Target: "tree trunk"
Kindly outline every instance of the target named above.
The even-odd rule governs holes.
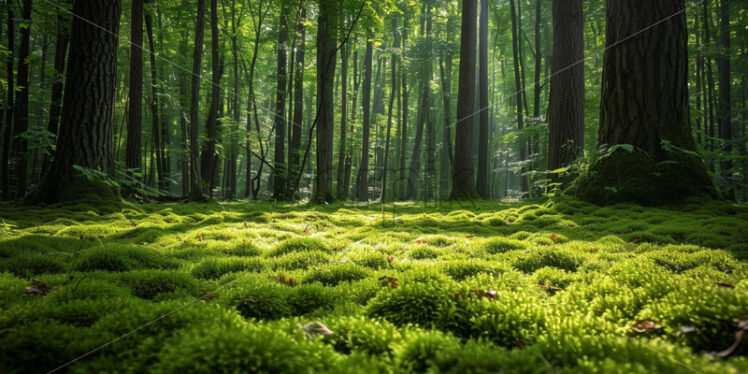
[[[489,169],[489,122],[488,99],[488,0],[481,0],[480,25],[479,80],[479,95],[480,99],[479,110],[479,150],[477,180],[477,191],[479,196],[484,199],[490,199],[490,194],[488,181]]]
[[[401,128],[399,169],[400,173],[399,179],[399,189],[398,196],[400,200],[407,200],[407,189],[408,185],[407,180],[408,176],[406,167],[408,134],[408,97],[407,70],[404,57],[400,65],[402,84],[402,101]],[[403,11],[403,19],[402,52],[407,49],[408,20],[407,3],[405,3]]]
[[[729,0],[721,0],[720,17],[720,42],[722,50],[717,60],[719,76],[719,137],[723,143],[722,150],[723,154],[720,164],[720,171],[723,176],[730,178],[732,175],[732,161],[728,158],[732,156],[731,106],[731,73],[730,50],[730,25]],[[735,191],[731,189],[727,192],[728,197],[732,198]]]
[[[219,49],[219,39],[217,9],[217,0],[211,0],[211,55],[212,59],[211,63],[212,77],[210,107],[208,117],[206,124],[206,132],[207,138],[201,156],[201,164],[200,173],[204,184],[211,185],[216,173],[215,167],[217,158],[216,150],[218,130],[218,111],[220,103],[220,81],[222,73],[222,64]],[[207,192],[212,198],[212,189]]]
[[[277,82],[276,91],[275,124],[275,142],[274,157],[273,180],[273,198],[277,200],[283,200],[286,196],[286,175],[287,171],[285,158],[286,154],[285,146],[286,138],[286,107],[287,67],[288,19],[289,7],[283,2],[279,23],[279,28],[277,46],[276,77]]]
[[[190,148],[190,199],[194,199],[198,200],[203,198],[202,183],[202,179],[200,173],[199,156],[199,104],[200,78],[202,62],[205,20],[205,0],[198,0],[196,30],[194,47],[191,86],[190,125],[189,150]]]
[[[126,154],[126,166],[127,172],[131,177],[140,180],[144,179],[141,174],[142,162],[142,153],[143,148],[142,143],[142,92],[143,80],[142,76],[143,54],[143,0],[132,0],[131,16],[130,49],[129,94],[129,107],[127,129]],[[131,190],[127,190],[127,196],[135,192]]]
[[[572,0],[562,3],[557,1],[553,3],[553,52],[549,107],[549,133],[548,170],[555,170],[570,165],[582,152],[584,148],[584,114],[585,98],[584,63],[580,63],[584,57],[584,20],[582,0]]]
[[[298,23],[296,31],[299,35],[298,43],[296,47],[295,59],[295,82],[293,106],[294,107],[290,149],[289,156],[289,184],[297,179],[299,174],[301,173],[300,166],[301,139],[303,126],[304,92],[305,52],[305,48],[306,28],[304,24],[306,17],[306,10],[303,9]],[[295,191],[288,187],[288,200],[293,200]]]
[[[373,44],[370,37],[366,44],[366,51],[364,61],[364,76],[362,97],[363,105],[363,127],[362,150],[360,164],[356,184],[356,198],[360,201],[368,201],[368,174],[370,130],[371,114],[371,96],[372,74]]]
[[[152,22],[152,17],[150,13],[146,11],[145,18],[146,30],[150,49],[149,49],[151,81],[151,93],[152,133],[153,141],[159,185],[159,190],[167,192],[169,184],[166,170],[168,167],[165,162],[163,139],[161,137],[159,105],[158,82]]]
[[[341,45],[341,113],[340,140],[338,150],[337,188],[337,196],[341,199],[346,199],[347,195],[346,186],[344,179],[346,173],[345,169],[346,147],[347,140],[348,112],[348,60],[350,49],[347,44]]]
[[[419,171],[420,168],[424,129],[429,121],[431,113],[431,90],[430,85],[433,74],[432,65],[432,53],[430,45],[418,58],[420,65],[419,73],[420,77],[420,87],[421,91],[416,122],[416,130],[409,168],[406,199],[418,199]],[[431,9],[431,3],[425,3],[421,27],[421,34],[428,40],[431,35],[432,24]],[[433,182],[429,176],[425,176],[429,183]],[[433,139],[429,138],[426,143]]]
[[[696,148],[691,132],[688,103],[687,78],[687,36],[684,0],[639,0],[623,1],[608,0],[607,5],[606,51],[604,56],[600,124],[598,135],[598,146],[630,145],[634,148],[629,152],[622,147],[615,149],[592,165],[588,174],[578,180],[576,190],[583,199],[597,203],[612,201],[629,201],[651,204],[658,204],[682,200],[689,196],[714,195],[713,186],[706,173],[702,160],[693,153]]]
[[[314,202],[330,202],[335,200],[332,184],[332,172],[334,121],[334,101],[333,92],[336,49],[333,22],[336,3],[331,0],[320,0],[319,9],[317,51],[317,101],[318,123],[316,137],[316,146],[317,172],[315,184]]]
[[[62,96],[64,84],[64,73],[70,34],[69,26],[70,22],[70,17],[63,11],[59,10],[57,21],[57,32],[55,48],[54,67],[54,82],[52,86],[52,90],[50,104],[50,112],[47,130],[52,134],[57,136],[59,131],[59,124],[62,101]],[[47,173],[51,164],[51,161],[54,156],[54,147],[49,147],[46,151],[42,163],[42,168],[41,173],[42,177]]]
[[[399,57],[395,51],[400,44],[400,35],[397,26],[397,16],[393,16],[391,19],[391,27],[393,38],[393,50],[391,60],[391,90],[387,118],[387,127],[385,143],[384,159],[383,163],[382,184],[380,199],[383,204],[386,200],[387,195],[387,183],[389,163],[392,124],[393,116],[393,106],[395,98],[397,94],[397,68],[399,61]]]
[[[74,177],[74,165],[99,170],[111,175],[114,170],[112,139],[112,116],[115,87],[115,81],[111,78],[116,75],[117,63],[119,21],[121,9],[121,0],[79,0],[74,2],[73,13],[78,17],[73,17],[68,67],[66,75],[60,134],[57,141],[56,154],[49,172],[43,180],[39,188],[39,200],[48,203],[58,202],[62,199],[69,199],[88,193],[87,197],[96,196],[71,185]]]
[[[10,192],[10,176],[9,161],[11,152],[13,133],[13,113],[14,109],[15,81],[14,76],[15,32],[13,5],[13,0],[6,0],[8,29],[8,54],[6,62],[6,74],[7,90],[6,104],[4,105],[5,117],[5,126],[3,134],[3,147],[0,173],[2,174],[0,184],[0,189],[2,189],[2,200],[9,200],[13,197]]]
[[[708,116],[708,125],[706,129],[709,138],[707,142],[709,151],[714,151],[715,127],[714,109],[715,103],[714,95],[715,87],[712,64],[712,59],[711,55],[707,54],[706,62],[707,70],[707,86],[706,88],[707,92],[705,108],[707,108]],[[703,45],[708,46],[711,44],[711,16],[709,10],[709,0],[704,0],[702,4],[702,12],[704,31]],[[715,169],[713,160],[710,161],[710,168],[713,172]]]
[[[521,43],[519,39],[519,32],[517,24],[517,13],[515,9],[515,0],[510,0],[510,8],[512,24],[512,44],[516,93],[514,98],[516,102],[517,127],[520,132],[524,129],[523,116],[523,107],[524,87],[523,80],[521,76],[519,46]],[[527,141],[520,135],[519,144],[519,161],[522,165],[520,169],[520,180],[521,190],[523,194],[527,193],[529,189],[528,179],[526,175],[527,169],[525,163],[527,156]]]
[[[444,114],[443,139],[441,182],[441,198],[447,198],[449,194],[450,182],[451,165],[453,161],[452,136],[451,124],[452,120],[451,95],[452,65],[452,54],[450,50],[440,61],[440,72],[442,87]]]
[[[29,110],[29,66],[28,59],[30,51],[30,36],[31,24],[32,0],[22,0],[22,17],[26,27],[22,27],[20,31],[20,39],[16,79],[17,95],[14,102],[13,128],[14,140],[14,144],[13,151],[17,177],[17,190],[16,197],[21,198],[26,194],[27,189],[28,157],[28,141],[25,134],[28,130],[29,126],[28,122]]]
[[[180,111],[179,115],[180,133],[180,139],[181,153],[179,159],[179,163],[181,174],[181,186],[182,196],[188,196],[190,188],[190,162],[188,142],[188,129],[187,116],[188,114],[186,110],[188,94],[187,81],[187,73],[179,74],[179,91]],[[185,36],[180,46],[180,55],[187,56],[188,36]]]
[[[475,88],[477,29],[476,25],[477,9],[477,0],[462,0],[462,18],[460,52],[460,58],[457,115],[457,123],[455,147],[451,199],[458,199],[472,198],[476,195],[474,175],[472,144],[473,140],[473,123],[472,118],[475,105]]]

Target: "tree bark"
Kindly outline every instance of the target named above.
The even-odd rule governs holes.
[[[51,94],[49,119],[47,129],[51,134],[58,135],[59,129],[59,124],[62,101],[62,96],[64,85],[64,74],[70,34],[69,26],[70,22],[70,18],[65,11],[58,10],[57,27],[57,33],[55,46],[54,69],[54,81]],[[54,147],[49,147],[46,151],[42,163],[42,168],[41,173],[42,177],[48,172],[54,153]]]
[[[17,178],[17,187],[16,197],[21,198],[26,194],[27,190],[28,159],[30,155],[28,151],[28,141],[25,135],[29,128],[29,66],[28,59],[30,51],[30,36],[31,24],[32,0],[22,0],[22,17],[25,27],[21,27],[18,60],[18,65],[16,77],[17,94],[14,103],[13,125],[14,143],[13,152]]]
[[[0,184],[0,189],[2,189],[2,199],[7,201],[11,199],[12,195],[10,189],[10,178],[9,161],[11,152],[13,133],[13,118],[15,89],[14,68],[15,42],[15,21],[13,9],[13,0],[6,0],[7,14],[8,40],[8,50],[9,54],[6,61],[6,72],[7,92],[6,103],[4,107],[5,115],[5,125],[3,137],[3,148],[0,173],[2,174]]]
[[[510,0],[510,8],[512,24],[512,39],[515,83],[516,91],[515,95],[516,105],[517,127],[520,132],[524,129],[523,107],[524,89],[523,79],[521,76],[521,71],[520,62],[521,56],[519,52],[520,45],[518,25],[518,17],[515,8],[515,0]],[[527,156],[527,141],[520,135],[519,144],[519,161],[522,165],[520,169],[520,179],[521,191],[524,195],[529,189],[529,183],[526,175],[527,169],[525,164]]]
[[[369,151],[371,112],[372,67],[373,57],[373,42],[369,39],[366,44],[366,51],[364,61],[364,74],[362,98],[363,112],[363,130],[361,159],[356,182],[356,198],[360,201],[368,201],[368,181]]]
[[[380,199],[383,204],[386,200],[387,194],[387,180],[388,176],[391,135],[393,115],[393,106],[395,98],[397,94],[397,68],[399,61],[399,55],[395,51],[400,44],[400,36],[397,25],[398,17],[394,15],[391,19],[391,29],[393,37],[393,50],[391,60],[391,90],[387,118],[387,127],[385,143],[384,159],[383,163],[382,184]]]
[[[584,20],[582,0],[570,0],[565,2],[553,1],[553,53],[549,105],[549,133],[548,170],[555,170],[569,165],[582,153],[584,146],[584,118],[585,100],[584,63],[580,63],[584,57]]]
[[[150,13],[146,11],[145,16],[146,31],[149,43],[150,73],[151,75],[151,94],[152,132],[159,186],[159,190],[163,191],[167,191],[169,186],[168,177],[168,166],[164,155],[165,151],[164,139],[161,138],[162,132],[160,119],[159,106],[158,80],[153,33],[152,17]]]
[[[347,195],[345,176],[346,172],[345,167],[347,137],[348,115],[348,60],[350,49],[347,43],[341,46],[341,113],[340,140],[338,150],[337,186],[337,196],[341,199],[346,199]]]
[[[317,101],[318,123],[316,137],[316,144],[317,174],[315,180],[314,202],[330,202],[335,200],[332,184],[332,174],[334,119],[334,100],[333,93],[336,53],[334,30],[333,24],[336,2],[329,0],[320,0],[319,8],[317,44]]]
[[[203,198],[202,182],[202,178],[200,174],[199,135],[199,97],[204,35],[205,19],[205,0],[198,0],[196,30],[194,47],[191,86],[190,125],[189,149],[190,151],[190,199],[199,200]]]
[[[210,107],[208,117],[206,124],[206,134],[207,138],[201,156],[201,164],[200,173],[203,183],[210,186],[215,177],[217,160],[218,156],[216,150],[218,131],[218,111],[220,103],[220,81],[222,74],[222,63],[219,50],[219,39],[217,9],[217,0],[211,0],[211,18],[211,66],[212,74]],[[212,197],[212,188],[207,192]]]
[[[289,183],[296,180],[301,172],[299,162],[300,162],[301,140],[303,126],[304,92],[305,52],[306,27],[304,24],[306,17],[306,10],[303,9],[300,16],[296,31],[299,36],[298,42],[296,46],[295,61],[294,97],[293,104],[294,109],[293,114],[293,120],[289,158]],[[293,189],[288,188],[288,200],[293,200]],[[342,122],[345,123],[345,118]]]
[[[489,122],[488,99],[488,0],[481,0],[480,23],[479,80],[479,95],[480,99],[479,108],[479,150],[477,180],[477,191],[479,196],[484,199],[490,199],[490,194],[488,181],[489,167]]]
[[[728,158],[732,156],[731,105],[731,72],[730,49],[730,23],[729,0],[721,0],[720,15],[720,42],[722,50],[717,60],[719,79],[719,138],[723,141],[722,150],[723,154],[720,164],[720,171],[723,176],[732,177],[732,161]],[[733,196],[734,192],[731,188],[727,195]]]
[[[111,175],[114,170],[112,139],[112,113],[113,109],[117,63],[119,21],[121,9],[121,0],[79,0],[74,2],[73,11],[78,17],[74,17],[72,25],[68,68],[66,74],[64,99],[61,117],[61,128],[56,147],[57,151],[50,170],[40,185],[38,199],[47,203],[54,203],[71,194],[83,193],[70,187],[74,176],[74,165],[99,170]]]
[[[286,140],[286,103],[287,71],[288,55],[287,51],[288,35],[288,19],[289,7],[283,2],[279,23],[279,28],[277,44],[276,78],[277,82],[276,91],[275,124],[275,142],[273,176],[273,198],[277,200],[283,200],[286,196],[286,177],[287,169],[285,156],[286,156],[285,144]]]
[[[142,79],[143,51],[143,0],[133,0],[131,9],[130,52],[129,91],[129,105],[127,129],[126,152],[126,166],[127,172],[131,177],[140,180],[144,179],[141,174],[142,164],[142,104],[143,100],[142,95],[143,77]],[[129,190],[125,193],[131,195],[134,191]]]
[[[461,31],[459,79],[457,113],[457,125],[456,134],[451,198],[456,199],[472,198],[476,195],[474,175],[472,144],[473,140],[473,123],[472,118],[475,105],[475,88],[477,29],[476,25],[477,11],[477,0],[462,0],[462,22]]]

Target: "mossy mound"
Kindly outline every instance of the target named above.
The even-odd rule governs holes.
[[[600,205],[622,202],[630,202],[648,205],[658,205],[682,202],[690,197],[699,198],[713,198],[717,196],[713,183],[709,180],[702,162],[699,158],[682,152],[666,152],[666,160],[658,161],[635,149],[629,151],[622,148],[618,148],[595,161],[584,174],[577,178],[567,190],[568,193],[582,200]]]

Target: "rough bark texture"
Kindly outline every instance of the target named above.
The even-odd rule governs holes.
[[[584,110],[585,102],[584,63],[580,63],[584,57],[584,46],[583,42],[584,24],[582,0],[572,0],[565,2],[553,1],[553,46],[552,75],[550,85],[549,112],[549,136],[548,169],[555,170],[571,164],[582,152],[584,145]]]
[[[165,144],[162,138],[162,132],[160,119],[159,106],[158,79],[153,31],[152,18],[151,13],[145,13],[145,21],[149,46],[149,54],[151,81],[151,94],[152,134],[156,159],[156,167],[158,175],[159,189],[164,191],[168,190],[169,183],[168,180],[168,167],[165,156]]]
[[[350,50],[347,43],[341,47],[341,111],[340,140],[338,150],[337,186],[337,196],[342,199],[345,199],[347,195],[345,179],[346,172],[345,167],[347,137],[348,115],[348,59]]]
[[[475,106],[476,58],[477,29],[476,25],[477,9],[477,0],[463,0],[462,7],[462,17],[460,55],[456,134],[451,198],[456,199],[472,198],[476,195],[474,175],[472,143],[473,139],[473,110]]]
[[[597,203],[613,201],[630,201],[653,204],[682,200],[689,196],[714,195],[713,186],[707,176],[702,160],[692,152],[696,149],[689,122],[687,80],[687,37],[684,0],[637,0],[625,1],[608,0],[607,5],[606,52],[604,58],[600,126],[598,134],[598,146],[630,144],[636,148],[630,152],[619,147],[592,165],[589,173],[579,178],[572,189],[583,199]],[[668,20],[651,27],[664,19]]]
[[[332,175],[334,119],[334,101],[333,93],[335,66],[335,39],[333,35],[333,24],[336,2],[329,0],[320,0],[319,9],[317,51],[317,101],[318,123],[316,137],[316,148],[317,172],[315,183],[314,202],[330,202],[335,200],[332,183]]]
[[[212,72],[211,85],[211,95],[209,112],[206,124],[206,139],[201,156],[201,175],[203,182],[207,185],[211,185],[215,177],[217,160],[216,147],[218,140],[218,114],[220,103],[220,81],[223,69],[219,49],[219,38],[217,8],[217,0],[211,0],[211,20],[210,24],[211,32],[211,68]],[[212,197],[212,187],[208,192]]]
[[[142,137],[141,133],[142,129],[142,93],[143,39],[143,0],[133,0],[131,10],[130,51],[129,90],[129,103],[126,146],[125,156],[125,164],[128,172],[135,174],[141,172],[142,162]],[[133,191],[126,191],[129,194]]]
[[[50,171],[41,183],[37,200],[49,203],[80,198],[83,194],[90,204],[90,198],[101,200],[117,196],[110,189],[102,188],[94,193],[89,189],[79,187],[84,178],[79,176],[76,179],[73,164],[111,174],[114,170],[112,139],[112,116],[115,88],[115,80],[117,65],[117,38],[121,8],[121,0],[76,0],[72,11],[82,18],[73,17],[68,67],[67,71],[60,134],[57,141],[57,151]],[[100,27],[95,26],[81,19],[89,20]]]
[[[722,152],[728,157],[732,155],[731,107],[731,73],[730,50],[730,25],[729,0],[722,0],[720,10],[720,42],[722,49],[722,53],[717,60],[719,77],[719,138],[723,141]],[[720,163],[720,171],[723,176],[732,176],[732,162],[728,159],[722,159]],[[734,191],[729,192],[731,195]]]
[[[304,24],[306,17],[306,10],[302,10],[296,31],[299,35],[298,43],[295,55],[295,69],[293,109],[293,122],[290,134],[291,138],[289,156],[289,183],[295,181],[301,172],[299,164],[300,160],[303,113],[304,89],[303,85],[304,81],[305,63],[305,48],[306,28]],[[293,189],[288,188],[288,200],[293,199]]]
[[[515,83],[516,93],[514,99],[516,100],[517,120],[517,126],[518,130],[523,130],[524,126],[524,118],[522,101],[525,97],[524,92],[524,80],[522,76],[521,65],[521,58],[519,34],[518,16],[515,7],[515,0],[510,0],[510,9],[512,24],[512,42],[514,69]],[[524,138],[520,137],[519,142],[519,162],[523,165],[520,169],[520,184],[522,193],[528,192],[529,188],[529,182],[527,176],[523,175],[526,171],[525,163],[527,156],[527,142]]]

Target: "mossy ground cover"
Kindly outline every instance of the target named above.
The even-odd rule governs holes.
[[[47,372],[138,328],[139,330],[64,368],[62,372],[120,371],[125,372],[425,372],[686,372],[739,373],[748,371],[748,337],[722,358],[710,358],[710,353],[724,352],[734,343],[742,321],[748,320],[748,207],[726,203],[694,203],[665,209],[623,204],[602,207],[562,198],[525,203],[395,204],[363,206],[341,205],[320,206],[237,203],[130,205],[115,213],[102,213],[84,204],[47,208],[0,206],[0,372]],[[25,293],[34,279],[50,287],[46,296]],[[301,327],[319,321],[334,333],[317,335]]]

